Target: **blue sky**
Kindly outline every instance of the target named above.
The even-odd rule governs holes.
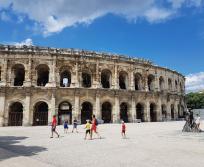
[[[204,0],[136,0],[87,0],[86,2],[82,0],[35,0],[31,1],[23,0],[0,0],[0,43],[7,44],[30,44],[44,46],[64,48],[75,48],[122,54],[144,58],[151,60],[156,64],[176,70],[187,76],[187,89],[194,91],[204,89],[204,36]]]

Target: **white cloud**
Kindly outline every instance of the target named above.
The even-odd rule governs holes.
[[[199,72],[201,73],[190,74],[186,76],[186,88],[187,92],[195,92],[199,91],[204,90],[204,72]]]
[[[164,6],[157,4],[158,0],[34,0],[30,1],[26,0],[0,0],[0,8],[6,8],[10,7],[18,15],[24,15],[37,23],[38,27],[44,34],[48,34],[62,31],[66,27],[73,26],[79,24],[89,24],[96,19],[105,15],[109,13],[123,17],[127,19],[136,21],[138,19],[143,18],[152,23],[155,22],[166,21],[164,20],[171,18],[175,14],[178,9],[187,3],[197,7],[200,6],[203,0],[167,0],[173,6],[168,8]],[[164,2],[166,0],[159,0]]]
[[[26,45],[27,46],[33,46],[33,42],[32,39],[28,38],[29,39],[26,39],[20,42],[11,42],[10,44],[17,46],[20,46],[18,47]]]

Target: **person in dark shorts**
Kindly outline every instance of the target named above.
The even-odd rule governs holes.
[[[85,141],[87,138],[87,134],[89,134],[91,140],[91,121],[87,120],[87,122],[85,126],[86,131],[85,134],[85,139],[84,137]]]
[[[64,133],[68,133],[68,120],[65,120],[64,123]]]
[[[53,138],[53,133],[55,133],[58,137],[59,139],[59,135],[57,131],[56,130],[57,123],[56,116],[57,115],[54,115],[52,120],[51,131],[51,137],[49,138]]]
[[[73,133],[75,129],[78,134],[78,132],[77,128],[78,122],[76,118],[75,118],[73,122],[73,126],[72,133]]]

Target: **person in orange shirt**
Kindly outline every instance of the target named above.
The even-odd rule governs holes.
[[[51,137],[49,138],[53,138],[53,133],[55,133],[58,137],[59,139],[59,135],[57,131],[56,130],[57,123],[56,116],[57,115],[54,115],[52,120],[51,131]]]

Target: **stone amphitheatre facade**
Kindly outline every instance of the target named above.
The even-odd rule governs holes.
[[[182,117],[186,108],[184,96],[185,94],[185,80],[184,76],[177,72],[169,69],[157,66],[146,60],[116,55],[79,50],[69,49],[61,49],[26,46],[17,47],[17,46],[0,45],[0,126],[43,125],[48,125],[55,113],[58,117],[58,124],[62,123],[64,119],[68,119],[70,124],[75,117],[80,123],[84,123],[86,119],[90,119],[92,114],[95,114],[98,119],[102,119],[106,123],[116,123],[123,119],[126,122],[133,122],[139,120],[143,122],[149,122],[175,120]]]

